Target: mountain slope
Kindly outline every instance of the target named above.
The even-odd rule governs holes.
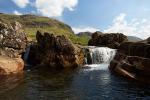
[[[143,41],[142,40],[142,39],[135,36],[128,36],[127,39],[128,37],[128,41],[133,42]]]
[[[39,30],[43,32],[55,33],[53,34],[55,35],[64,35],[74,42],[75,43],[76,43],[80,44],[85,45],[87,44],[84,39],[79,37],[75,35],[70,26],[66,24],[55,19],[50,18],[46,17],[39,16],[33,15],[18,15],[6,14],[2,14],[1,12],[0,17],[0,21],[2,21],[6,23],[11,23],[15,21],[16,21],[20,22],[23,26],[24,29],[27,34],[28,39],[31,40],[35,40],[35,35],[38,29]]]

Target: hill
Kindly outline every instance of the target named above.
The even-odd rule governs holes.
[[[128,36],[128,40],[131,42],[135,42],[142,41],[142,39],[135,36]]]
[[[81,32],[76,35],[81,37],[84,36],[89,36],[87,37],[91,38],[92,34],[91,32]]]
[[[2,21],[6,23],[11,23],[15,21],[16,21],[20,22],[23,26],[24,29],[27,34],[28,40],[33,41],[31,40],[35,40],[35,35],[38,29],[39,30],[43,32],[47,32],[52,33],[55,35],[64,35],[68,38],[74,43],[80,44],[82,45],[86,45],[87,43],[87,42],[86,38],[76,36],[72,30],[70,26],[62,22],[52,18],[45,17],[34,15],[28,15],[30,14],[24,15],[20,15],[6,14],[0,13],[0,21]]]

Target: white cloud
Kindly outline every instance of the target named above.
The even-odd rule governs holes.
[[[16,15],[21,15],[23,14],[15,10],[13,13]]]
[[[132,36],[136,36],[144,39],[149,37],[150,35],[150,22],[148,21],[146,20],[148,19],[137,19],[135,18],[130,21],[130,22],[125,19],[126,18],[126,14],[125,13],[121,13],[120,15],[116,17],[113,21],[113,24],[112,25],[108,27],[109,28],[103,31],[106,32],[113,32],[117,33],[116,32],[120,33],[124,33],[126,35]]]
[[[12,0],[15,4],[21,8],[24,8],[30,3],[29,0]]]
[[[35,6],[37,9],[38,13],[39,13],[45,16],[52,17],[58,17],[62,15],[65,9],[68,9],[69,11],[73,11],[75,6],[78,4],[78,0],[36,0],[35,5]]]
[[[90,27],[80,27],[76,28],[78,27],[74,27],[72,28],[75,33],[78,34],[80,32],[94,32],[99,31],[101,30],[96,28]]]

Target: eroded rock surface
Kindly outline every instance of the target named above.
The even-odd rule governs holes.
[[[24,64],[23,60],[20,58],[13,58],[2,56],[0,56],[0,75],[6,75],[15,74],[22,73],[23,72]]]
[[[21,55],[22,51],[23,53],[26,47],[26,45],[27,39],[25,33],[23,32],[21,24],[17,22],[11,23],[13,24],[8,24],[1,22],[0,23],[0,55],[11,57],[19,57],[17,56]]]
[[[25,33],[23,32],[21,24],[19,22],[9,23],[7,21],[7,23],[0,21],[0,75],[5,75],[14,74],[22,72],[24,67],[24,63],[21,57],[22,53],[25,51],[27,39]]]
[[[74,67],[78,66],[79,65],[83,64],[84,56],[83,52],[80,46],[75,45],[69,40],[64,36],[55,36],[52,34],[46,33],[42,33],[38,31],[36,35],[37,42],[38,43],[31,45],[30,49],[29,58],[28,60],[30,64],[35,65],[43,65],[52,67],[57,68]]]
[[[88,45],[91,46],[96,46],[105,47],[109,47],[115,49],[117,49],[121,43],[122,43],[128,40],[127,38],[128,37],[120,33],[108,33],[96,32],[92,34],[92,38],[89,40]]]
[[[150,78],[150,45],[145,43],[137,43],[128,42],[121,44],[115,57],[111,62],[110,65],[110,70],[118,74],[129,78],[132,79],[143,81],[150,82],[149,80]]]

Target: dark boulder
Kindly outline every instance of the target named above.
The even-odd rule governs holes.
[[[150,82],[149,80],[150,74],[150,66],[149,68],[150,62],[150,44],[142,43],[124,42],[126,43],[122,43],[119,48],[117,53],[113,60],[111,61],[110,66],[111,67],[109,67],[111,71],[115,73],[129,78],[132,79],[138,80],[146,82]]]
[[[108,47],[116,49],[118,48],[120,44],[128,40],[127,38],[128,37],[120,33],[108,33],[96,32],[92,34],[92,38],[89,40],[88,45],[91,46],[97,46]]]
[[[82,50],[80,46],[75,45],[69,40],[64,36],[54,36],[53,34],[45,33],[44,34],[38,31],[36,35],[37,43],[31,45],[29,55],[29,60],[30,64],[35,65],[42,65],[49,66],[55,68],[75,67],[79,65],[83,64],[84,60],[84,55]]]
[[[150,44],[150,36],[147,40],[147,43]]]

